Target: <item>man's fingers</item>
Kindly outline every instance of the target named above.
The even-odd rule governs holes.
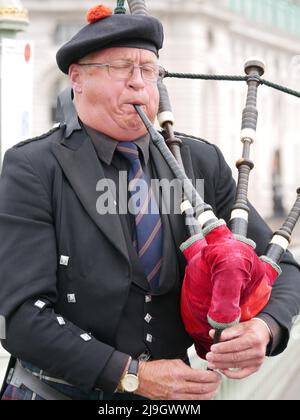
[[[245,351],[250,349],[254,346],[251,340],[248,336],[242,336],[237,338],[236,338],[229,341],[221,342],[217,344],[212,345],[211,348],[211,352],[215,354],[234,353]]]
[[[229,362],[231,363],[225,362],[224,363],[220,362],[208,363],[208,368],[211,369],[218,369],[220,370],[233,368],[238,369],[254,367],[258,367],[262,364],[262,360],[260,364],[257,359],[250,359],[252,360],[248,360],[240,362]]]
[[[208,362],[213,364],[218,363],[230,363],[239,364],[240,362],[249,361],[253,359],[262,359],[263,361],[264,355],[263,353],[258,351],[259,350],[254,348],[252,349],[246,350],[241,352],[227,353],[219,353],[209,352],[206,356],[206,358]]]
[[[219,369],[226,377],[234,379],[242,379],[257,371],[263,363],[266,351],[266,345],[269,339],[269,334],[266,328],[262,328],[262,324],[252,320],[227,329],[222,332],[221,339],[219,343],[212,345],[211,350],[206,357],[208,361],[208,368],[213,369]],[[228,369],[233,368],[240,369],[236,372]],[[212,338],[214,332],[209,331]]]
[[[220,342],[221,340],[221,342],[234,339],[240,337],[243,333],[243,328],[242,324],[240,324],[233,327],[224,329],[221,334]],[[209,333],[210,337],[213,338],[214,338],[215,334],[215,330],[210,330]]]
[[[189,399],[195,398],[199,400],[206,399],[207,395],[210,399],[215,393],[219,386],[222,377],[219,373],[201,370],[197,369],[193,369],[180,360],[163,360],[157,361],[142,362],[139,369],[140,383],[138,394],[151,399],[165,399],[169,400],[180,399],[184,399],[182,395],[185,394],[189,395]]]
[[[226,369],[220,371],[227,377],[231,379],[243,379],[247,377],[256,372],[259,368],[260,367],[250,367],[252,368],[247,368],[241,369],[237,371],[233,371]]]
[[[183,393],[196,395],[200,395],[209,394],[214,392],[218,386],[217,383],[212,383],[200,384],[190,383],[186,382],[183,386],[182,390],[179,390],[178,393]]]
[[[210,393],[199,395],[201,394],[179,394],[177,398],[175,399],[180,400],[211,400],[216,396],[217,392],[217,390],[214,390],[216,391]]]
[[[221,381],[221,377],[217,372],[203,371],[195,369],[189,368],[188,371],[184,371],[184,379],[189,382],[200,383],[198,384],[205,383],[213,383],[213,384],[222,382]]]

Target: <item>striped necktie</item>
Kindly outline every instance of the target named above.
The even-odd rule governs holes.
[[[135,230],[133,244],[138,254],[140,260],[144,268],[145,273],[151,289],[158,287],[162,263],[162,247],[163,241],[162,224],[158,206],[151,188],[149,180],[142,168],[141,162],[139,158],[139,152],[136,144],[131,142],[120,142],[117,147],[117,151],[130,162],[130,169],[128,175],[128,189],[131,197],[130,202],[129,211],[135,215]]]

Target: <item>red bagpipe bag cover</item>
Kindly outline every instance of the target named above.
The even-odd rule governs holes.
[[[259,313],[265,306],[269,300],[273,283],[280,273],[280,268],[266,257],[258,257],[254,251],[255,244],[250,240],[241,237],[237,239],[226,226],[225,222],[220,222],[202,237],[195,235],[182,245],[181,249],[185,256],[187,263],[181,296],[181,315],[187,332],[193,338],[197,354],[204,359],[212,344],[212,340],[209,336],[209,331],[212,327],[222,329],[233,326],[239,322],[249,320]]]

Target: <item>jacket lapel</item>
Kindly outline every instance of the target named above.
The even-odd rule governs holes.
[[[126,243],[118,214],[108,214],[100,215],[97,211],[96,205],[100,194],[96,189],[97,183],[105,178],[104,172],[101,164],[98,159],[90,139],[84,130],[79,131],[74,131],[67,141],[65,139],[60,143],[53,144],[53,152],[80,201],[89,215],[95,223],[106,236],[107,238],[124,257],[129,260]],[[111,203],[117,199],[111,195]],[[108,187],[109,195],[111,193]]]
[[[193,170],[193,166],[191,156],[190,150],[189,146],[185,145],[181,147],[181,155],[183,163],[187,177],[192,181],[193,185],[195,185],[195,175]]]

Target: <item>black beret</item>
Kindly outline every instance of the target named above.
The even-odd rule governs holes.
[[[158,55],[158,50],[162,48],[163,40],[163,27],[159,20],[151,16],[124,14],[113,14],[85,26],[69,41],[59,49],[56,56],[57,64],[61,71],[67,74],[70,65],[92,52],[106,48],[115,47],[127,47],[148,49]]]

